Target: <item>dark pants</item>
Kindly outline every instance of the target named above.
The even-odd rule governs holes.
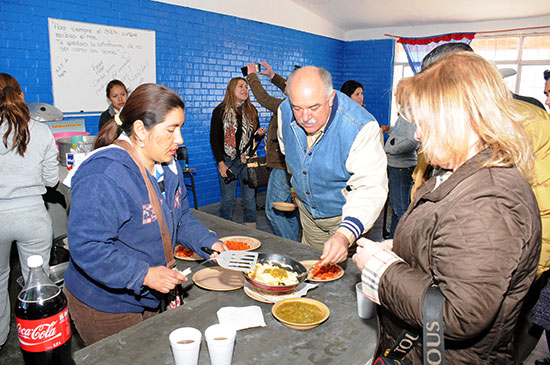
[[[79,334],[87,347],[89,345],[141,322],[157,314],[159,312],[149,311],[145,311],[141,313],[109,313],[100,311],[90,307],[76,298],[65,288],[63,290],[67,298],[70,316]]]
[[[393,238],[397,224],[402,216],[406,211],[410,202],[410,194],[413,183],[412,176],[415,167],[397,168],[388,166],[389,192],[389,197],[392,210],[392,217],[390,234],[389,238]]]
[[[550,271],[545,271],[532,285],[524,299],[522,306],[514,332],[514,345],[516,352],[516,363],[520,364],[527,359],[527,358],[535,348],[539,341],[544,329],[541,327],[531,323],[531,318],[534,307],[539,298],[540,293],[547,283],[550,276]],[[548,338],[548,333],[546,335]]]

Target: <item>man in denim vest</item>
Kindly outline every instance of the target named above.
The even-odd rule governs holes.
[[[387,196],[388,186],[386,171],[387,166],[386,157],[381,141],[379,126],[374,117],[361,106],[341,92],[333,90],[331,74],[323,68],[308,66],[294,71],[287,80],[287,91],[289,98],[280,105],[278,137],[289,170],[292,175],[291,183],[296,193],[303,234],[301,243],[322,249],[323,263],[339,263],[347,258],[348,248],[361,235],[370,229],[380,214]]]

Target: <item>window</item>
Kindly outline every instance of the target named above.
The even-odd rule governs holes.
[[[409,65],[407,57],[404,49],[402,44],[396,42],[395,47],[396,47],[395,52],[394,70],[393,83],[393,89],[391,90],[396,90],[397,83],[403,78],[410,77],[414,75],[412,69]],[[391,125],[393,125],[397,119],[397,107],[395,103],[395,98],[392,98],[391,115],[390,119],[391,121]]]
[[[544,84],[543,71],[550,68],[550,32],[543,33],[501,34],[481,34],[476,36],[470,45],[476,53],[495,63],[498,68],[511,68],[517,71],[516,75],[506,77],[504,80],[509,89],[516,94],[533,97],[544,103],[546,99],[543,93]],[[399,80],[404,77],[412,76],[412,71],[408,65],[408,61],[402,45],[396,42],[396,54],[394,66],[394,90]],[[392,101],[392,125],[396,118],[396,106]]]

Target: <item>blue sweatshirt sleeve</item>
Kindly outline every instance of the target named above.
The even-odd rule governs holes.
[[[90,278],[99,283],[113,289],[128,289],[137,294],[142,293],[145,289],[142,284],[150,266],[148,262],[138,258],[140,253],[132,249],[132,242],[122,242],[118,240],[118,228],[130,221],[130,215],[127,200],[114,181],[102,174],[93,174],[85,177],[73,185],[71,208],[68,225],[69,247],[71,254],[71,258],[77,266],[85,272]]]
[[[212,232],[199,221],[193,215],[188,202],[186,189],[182,189],[185,191],[181,206],[182,214],[177,226],[177,233],[176,242],[181,243],[199,255],[204,258],[209,258],[208,254],[201,250],[201,247],[211,248],[214,243],[219,240],[216,234]]]

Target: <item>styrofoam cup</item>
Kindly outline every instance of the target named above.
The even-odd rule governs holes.
[[[207,328],[205,332],[205,338],[208,345],[208,349],[212,365],[229,365],[231,364],[235,340],[236,334],[236,329],[219,324],[215,324]]]
[[[197,329],[190,327],[182,327],[170,332],[169,339],[176,365],[196,365],[198,362],[200,347],[202,336],[201,332]]]
[[[360,318],[367,319],[373,318],[376,314],[376,304],[363,294],[362,287],[362,282],[356,283],[357,305],[358,315]]]

